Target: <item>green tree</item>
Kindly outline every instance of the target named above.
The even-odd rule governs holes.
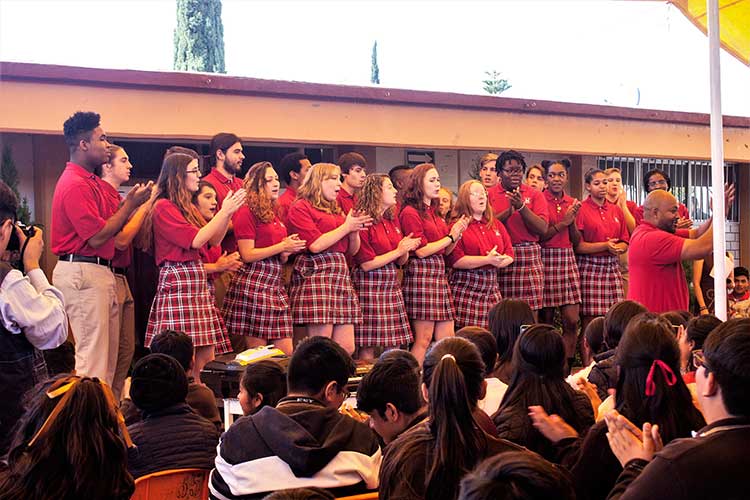
[[[486,79],[482,81],[484,91],[492,95],[498,95],[511,88],[508,80],[500,77],[503,74],[494,70],[492,71],[485,71]]]
[[[27,198],[21,197],[18,188],[18,172],[12,154],[11,146],[7,144],[3,147],[2,160],[0,164],[0,179],[7,184],[21,201],[17,211],[17,216],[18,220],[29,225],[31,216]]]
[[[371,63],[371,83],[376,84],[380,84],[379,73],[378,59],[377,52],[377,40],[375,40],[372,50]]]
[[[177,0],[177,24],[174,34],[174,69],[181,71],[195,71],[215,73],[225,73],[225,66],[223,32],[223,26],[221,17],[222,7],[221,0]]]

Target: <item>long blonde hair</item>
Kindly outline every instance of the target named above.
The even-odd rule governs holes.
[[[274,203],[267,193],[265,187],[267,183],[265,177],[265,173],[268,168],[273,168],[272,162],[262,161],[252,165],[245,177],[243,185],[247,193],[246,202],[250,210],[261,223],[269,223],[273,221],[275,216],[274,209]]]
[[[480,181],[472,179],[463,183],[460,187],[455,205],[454,205],[451,218],[455,220],[463,216],[473,218],[473,211],[471,207],[471,187],[473,184],[477,184],[482,187],[486,195],[486,189]],[[487,221],[487,228],[492,228],[494,225],[494,218],[493,211],[488,198],[487,200],[483,216]]]
[[[311,167],[298,191],[298,198],[307,200],[314,208],[330,214],[342,214],[342,211],[336,200],[329,201],[325,199],[322,193],[322,181],[333,178],[340,178],[341,170],[337,165],[329,163],[317,163]]]

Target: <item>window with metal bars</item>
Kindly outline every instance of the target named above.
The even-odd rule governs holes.
[[[686,205],[693,221],[704,221],[710,216],[711,178],[711,163],[707,161],[622,157],[608,157],[598,157],[598,168],[603,169],[615,167],[620,169],[624,188],[629,199],[641,205],[646,197],[645,187],[643,183],[643,176],[652,169],[659,169],[665,171],[671,179],[671,192],[680,202]],[[733,164],[725,164],[725,182],[737,185],[737,166]],[[739,192],[737,192],[728,220],[732,222],[739,222]]]

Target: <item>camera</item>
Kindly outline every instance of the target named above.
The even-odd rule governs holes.
[[[27,238],[31,238],[36,234],[37,228],[35,225],[26,225],[19,221],[18,220],[15,224],[16,227],[20,229]],[[18,235],[15,230],[11,232],[9,241],[7,246],[7,250],[12,252],[16,251],[20,251],[20,240]]]

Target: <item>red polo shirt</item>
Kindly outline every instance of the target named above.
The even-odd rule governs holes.
[[[444,220],[436,214],[436,208],[427,207],[424,216],[419,213],[413,206],[405,205],[400,214],[400,221],[402,232],[406,234],[412,233],[414,238],[421,238],[421,242],[420,247],[448,236],[449,229]],[[445,252],[442,250],[434,255],[441,255]]]
[[[164,261],[185,262],[201,259],[199,249],[192,249],[192,242],[200,229],[188,222],[174,203],[166,199],[159,199],[154,205],[152,218],[153,224],[155,259],[157,265],[161,265]]]
[[[504,223],[514,245],[522,243],[539,241],[539,236],[531,232],[527,227],[520,213],[516,210]],[[519,188],[522,196],[527,206],[533,212],[548,222],[549,218],[547,203],[542,193],[522,183]],[[488,190],[488,199],[496,215],[506,210],[511,206],[502,183],[499,183]]]
[[[510,237],[503,224],[496,220],[492,221],[491,227],[487,228],[487,219],[480,220],[472,219],[451,253],[447,258],[448,262],[451,266],[464,256],[486,256],[489,251],[495,246],[498,253],[507,255],[514,257],[513,249]],[[482,266],[482,269],[492,269],[493,265]]]
[[[95,175],[79,165],[68,162],[56,185],[52,202],[51,244],[52,252],[57,255],[72,254],[98,257],[110,260],[114,257],[114,238],[111,238],[98,248],[92,248],[87,241],[101,231],[107,220],[115,213],[102,188],[103,182]]]
[[[106,181],[101,181],[102,191],[113,213],[117,211],[122,200],[122,198],[117,189]],[[120,250],[116,248],[112,262],[112,267],[122,268],[126,268],[130,266],[132,259],[132,245],[130,245],[124,250]]]
[[[235,192],[243,187],[243,180],[234,176],[228,178],[223,174],[218,172],[216,168],[212,168],[211,172],[201,179],[212,184],[216,190],[217,196],[217,210],[221,208],[224,200],[230,191]],[[223,250],[229,253],[237,251],[236,239],[233,233],[227,234],[222,243]]]
[[[637,206],[633,201],[628,201],[628,207],[636,221],[636,224],[639,225],[644,221],[644,210],[643,206]],[[679,202],[678,207],[678,215],[682,218],[690,218],[689,211],[685,205]]]
[[[365,230],[360,231],[360,239],[361,243],[360,248],[354,259],[354,264],[359,265],[372,260],[376,257],[384,254],[396,249],[403,236],[399,223],[397,219],[390,220],[383,217],[381,220]]]
[[[660,313],[672,310],[689,310],[689,296],[686,279],[682,266],[681,252],[686,239],[644,222],[636,228],[631,236],[629,251],[629,285],[627,298],[641,303],[651,312]]]
[[[343,224],[345,220],[345,216],[340,214],[331,214],[315,208],[305,199],[299,199],[291,205],[288,214],[287,225],[289,234],[298,234],[299,238],[306,241],[307,248],[325,233],[332,231]],[[346,236],[324,251],[329,252],[339,252],[344,253],[347,251],[349,238]]]
[[[543,194],[548,206],[549,220],[550,227],[562,221],[568,209],[575,203],[576,199],[564,193],[561,198],[555,198],[549,190],[545,190]],[[541,242],[541,248],[573,248],[570,239],[568,227],[565,227],[549,239]]]
[[[338,193],[337,197],[337,201],[342,210],[345,215],[349,213],[349,211],[353,209],[356,204],[357,199],[355,195],[349,193],[342,187]]]
[[[613,238],[626,242],[630,239],[622,210],[615,205],[605,200],[601,206],[597,205],[589,195],[582,203],[576,218],[576,224],[581,233],[583,241],[592,243],[603,242]],[[607,251],[595,253],[590,255],[606,256],[611,254]]]
[[[266,223],[260,222],[255,215],[245,203],[234,215],[233,218],[234,229],[237,240],[254,240],[254,244],[255,248],[265,248],[276,244],[282,241],[287,235],[287,228],[276,215],[271,222]]]
[[[297,191],[291,187],[287,187],[282,195],[280,195],[277,201],[275,206],[277,214],[282,222],[286,224],[287,222],[288,212],[292,204],[295,200],[297,196]]]

